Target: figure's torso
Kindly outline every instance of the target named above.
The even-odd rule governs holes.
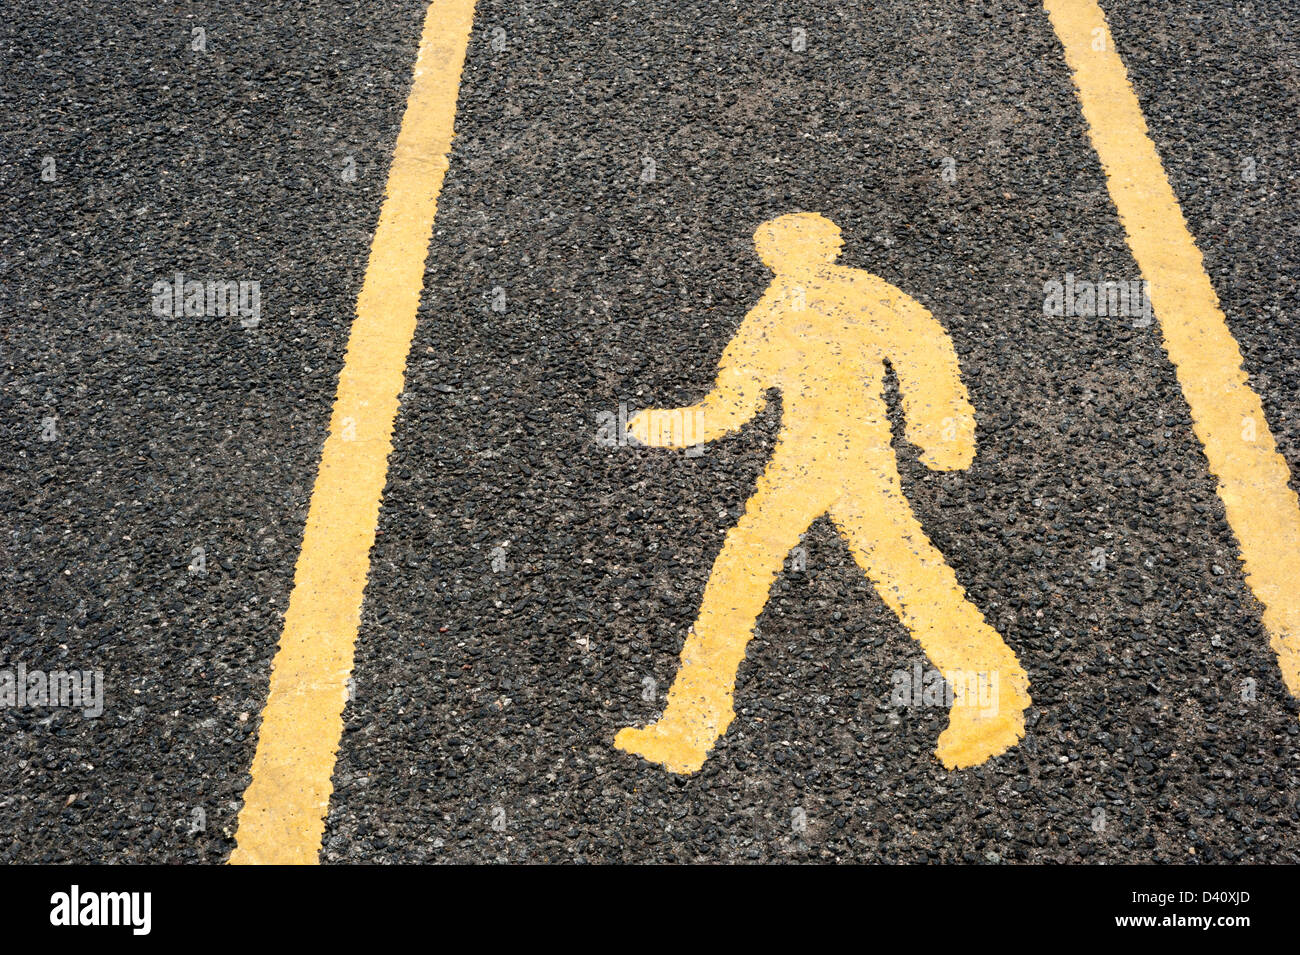
[[[800,444],[824,457],[890,452],[890,427],[883,395],[885,360],[896,335],[904,331],[894,303],[902,293],[886,282],[862,270],[831,267],[799,278],[778,276],[764,297],[780,313],[766,350],[765,375],[782,391],[782,442]]]

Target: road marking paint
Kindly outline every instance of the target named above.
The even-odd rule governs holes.
[[[1164,345],[1191,411],[1195,431],[1204,448],[1229,522],[1239,542],[1246,582],[1264,606],[1263,621],[1290,693],[1300,697],[1300,501],[1288,485],[1289,469],[1277,450],[1258,395],[1250,388],[1238,345],[1229,330],[1215,292],[1162,165],[1102,11],[1094,0],[1044,0],[1044,5],[1064,49],[1095,149],[1100,159],[1131,250],[1149,286],[1153,310],[1163,334]]]
[[[248,788],[238,822],[232,864],[316,864],[332,787],[331,779],[342,731],[342,716],[391,444],[391,437],[419,303],[438,198],[448,166],[460,79],[473,20],[475,0],[433,0],[426,12],[412,84],[389,173],[386,194],[373,240],[310,507],[282,637],[275,659]]]
[[[838,227],[821,215],[801,213],[770,220],[755,231],[755,247],[776,277],[723,353],[714,390],[694,407],[642,411],[628,425],[638,442],[663,447],[684,447],[718,439],[754,418],[770,388],[782,391],[782,427],[772,456],[738,524],[729,531],[709,576],[696,625],[687,636],[663,715],[654,725],[619,731],[614,745],[679,773],[695,773],[734,718],[733,691],[738,667],[785,558],[814,519],[828,513],[880,595],[955,689],[950,721],[935,752],[949,769],[975,765],[1006,750],[1023,736],[1028,681],[1013,652],[968,599],[952,570],[926,536],[903,494],[883,391],[886,358],[899,378],[908,438],[922,449],[921,460],[935,470],[965,469],[975,455],[975,421],[953,345],[944,329],[920,303],[868,271],[834,265],[842,244]]]

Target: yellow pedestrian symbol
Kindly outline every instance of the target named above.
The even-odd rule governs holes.
[[[815,519],[828,513],[878,592],[954,688],[949,725],[939,737],[936,755],[949,769],[975,765],[1008,749],[1023,737],[1029,681],[1015,654],[967,598],[954,573],[926,536],[902,492],[883,393],[884,361],[890,361],[900,385],[908,439],[923,450],[921,460],[933,470],[964,470],[975,457],[974,418],[952,343],[941,325],[919,303],[874,274],[834,264],[843,245],[838,226],[819,214],[796,213],[765,221],[755,232],[756,251],[776,277],[722,354],[715,387],[699,404],[683,409],[641,411],[627,426],[638,442],[658,447],[686,447],[713,441],[741,427],[760,411],[769,388],[782,393],[783,421],[772,459],[712,568],[696,623],[687,636],[662,718],[646,728],[623,728],[614,745],[678,773],[695,773],[734,718],[733,693],[737,670],[773,583],[792,547]]]

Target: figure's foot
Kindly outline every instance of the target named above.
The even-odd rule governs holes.
[[[981,717],[969,708],[953,708],[949,725],[940,735],[935,754],[947,769],[959,769],[977,765],[1008,750],[1023,738],[1025,730],[1023,714],[1002,714],[992,717]]]
[[[701,747],[679,733],[655,723],[643,728],[625,728],[616,735],[614,742],[616,748],[661,765],[670,772],[680,774],[690,774],[699,770],[707,757],[708,746]]]
[[[661,765],[671,773],[690,774],[701,770],[708,754],[734,717],[734,712],[728,712],[724,718],[703,718],[689,721],[673,719],[667,716],[644,728],[625,728],[616,735],[614,742],[616,748]]]
[[[935,754],[947,769],[957,769],[978,765],[1016,745],[1025,735],[1024,711],[1030,704],[1027,674],[1017,665],[1009,672],[1004,668],[1001,672],[1008,674],[1008,678],[999,680],[992,685],[992,694],[981,699],[977,696],[957,696],[951,709],[949,726],[940,734]]]

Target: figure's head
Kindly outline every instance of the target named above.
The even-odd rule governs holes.
[[[780,216],[762,223],[756,230],[754,236],[756,250],[762,262],[777,274],[814,268],[835,262],[844,244],[839,226],[817,213],[795,213]]]

